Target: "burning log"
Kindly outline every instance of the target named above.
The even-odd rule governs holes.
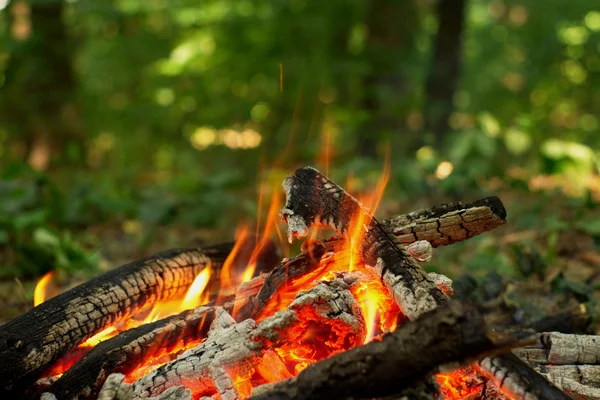
[[[0,327],[0,390],[6,394],[23,394],[48,367],[70,350],[103,329],[127,318],[150,308],[160,301],[180,298],[185,294],[198,274],[208,268],[213,276],[212,286],[218,285],[220,269],[234,247],[232,242],[201,249],[173,249],[121,266],[57,296],[47,301]],[[256,258],[257,272],[273,269],[277,256],[274,243],[266,243]],[[256,237],[247,237],[237,245],[239,249],[231,263],[244,265],[254,248]]]
[[[252,397],[252,400],[307,400],[380,397],[394,395],[422,380],[437,369],[440,364],[459,362],[477,358],[483,354],[517,345],[512,339],[500,342],[487,330],[483,316],[474,306],[453,300],[425,314],[417,320],[406,323],[393,332],[386,335],[381,339],[339,354],[309,366],[296,377],[276,383],[268,391]]]
[[[212,324],[206,340],[198,346],[185,352],[174,361],[160,367],[134,382],[129,390],[110,388],[111,392],[130,393],[124,397],[116,397],[115,400],[144,399],[160,395],[168,389],[184,385],[191,389],[195,395],[218,395],[223,399],[235,399],[249,396],[252,388],[249,380],[257,372],[265,381],[285,379],[291,377],[278,352],[305,346],[315,349],[312,356],[318,360],[326,357],[333,352],[347,349],[361,343],[365,339],[364,321],[359,306],[348,290],[357,278],[350,276],[340,277],[331,282],[324,282],[305,292],[301,292],[289,308],[265,319],[258,326],[251,318],[236,324],[232,317],[222,308]]]
[[[197,308],[128,330],[95,346],[90,352],[68,370],[64,374],[47,392],[51,392],[60,399],[76,399],[80,400],[94,398],[98,395],[98,391],[109,375],[116,373],[128,375],[134,372],[141,373],[138,369],[153,359],[166,355],[176,354],[178,349],[186,349],[198,344],[206,337],[209,328],[215,319],[217,307],[209,304]],[[245,303],[255,296],[264,280],[264,276],[259,276],[241,286],[237,295],[224,300],[223,308],[231,312],[236,304]]]
[[[126,317],[150,307],[158,301],[183,295],[194,279],[205,268],[219,268],[231,250],[232,245],[228,244],[205,249],[180,249],[163,252],[123,266],[91,280],[77,287],[47,301],[0,327],[0,379],[5,393],[22,392],[38,378],[46,368],[72,348],[106,327]]]
[[[215,317],[215,307],[200,307],[193,310],[189,310],[171,317],[128,330],[95,346],[93,350],[66,372],[49,390],[60,399],[84,399],[95,398],[106,377],[110,374],[116,372],[127,374],[134,372],[156,356],[168,355],[180,348],[185,348],[194,343],[198,344],[206,335],[209,327]]]
[[[286,203],[280,214],[288,224],[288,237],[290,241],[295,237],[307,236],[310,225],[329,226],[349,240],[355,231],[361,235],[359,250],[363,262],[376,270],[403,313],[408,319],[413,320],[447,301],[448,297],[438,287],[403,247],[397,237],[391,233],[359,202],[332,181],[313,168],[308,167],[298,169],[284,180],[283,186],[286,193]]]
[[[281,212],[282,219],[288,223],[288,237],[290,241],[295,237],[307,236],[310,225],[322,225],[331,227],[348,240],[352,240],[354,235],[359,234],[359,253],[365,264],[374,267],[403,313],[411,322],[423,314],[447,302],[447,296],[400,245],[398,238],[392,234],[359,202],[332,181],[313,168],[306,167],[298,169],[284,180],[283,187],[286,194],[286,203]],[[514,394],[524,396],[516,398],[533,398],[538,392],[549,395],[548,399],[566,398],[563,393],[513,355],[499,355],[493,359],[487,358],[479,363],[480,369],[490,377],[497,377],[500,371],[505,377],[508,367],[523,374],[523,379],[513,379],[510,388]],[[494,211],[500,220],[504,220],[505,212]],[[495,204],[490,210],[498,208]]]

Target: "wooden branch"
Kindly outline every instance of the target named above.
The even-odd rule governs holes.
[[[506,219],[506,210],[498,197],[492,196],[471,203],[465,204],[458,202],[446,204],[402,215],[381,221],[383,226],[397,236],[400,242],[406,245],[418,240],[426,240],[434,247],[444,246],[456,243],[493,229],[504,224]]]
[[[506,353],[501,355],[488,357],[478,361],[477,365],[483,375],[491,381],[503,391],[516,400],[567,400],[570,398],[561,391],[532,369],[515,355],[511,353]]]
[[[380,221],[388,230],[392,230],[409,254],[418,261],[427,261],[430,257],[429,250],[423,251],[422,238],[427,238],[427,242],[433,247],[444,246],[464,240],[492,229],[504,223],[506,214],[503,204],[497,197],[490,197],[468,204],[464,204],[459,202],[441,205]],[[337,251],[343,247],[342,238],[334,237],[323,242],[309,241],[304,242],[301,254],[289,260],[285,260],[270,273],[254,303],[249,303],[242,309],[235,311],[233,315],[238,321],[247,318],[256,317],[279,288],[291,279],[313,271],[319,264],[321,257]],[[443,287],[443,292],[447,294],[452,293],[451,282],[448,278],[438,274],[428,274],[437,287]],[[449,234],[450,227],[468,232],[468,234]],[[440,227],[443,227],[444,234],[440,232]],[[416,249],[412,249],[415,244],[419,245]]]
[[[296,377],[276,384],[269,391],[252,397],[252,400],[321,400],[351,398],[370,398],[394,395],[422,380],[441,364],[466,361],[506,346],[510,345],[510,341],[500,344],[488,335],[483,317],[475,307],[466,303],[452,301],[425,314],[417,320],[409,322],[401,326],[394,332],[383,336],[382,340],[373,342],[333,356],[325,360],[309,366]]]
[[[42,373],[46,368],[72,348],[106,327],[124,318],[153,306],[158,301],[183,296],[197,275],[205,268],[218,269],[231,250],[233,244],[225,244],[204,249],[176,249],[160,253],[123,266],[86,282],[43,303],[0,327],[0,380],[4,394],[24,392]]]
[[[600,336],[588,335],[565,334],[556,332],[541,334],[540,342],[544,349],[548,350],[548,363],[553,364],[600,364]]]
[[[572,398],[579,400],[595,400],[600,399],[600,365],[540,365],[533,368],[555,385],[562,390]]]
[[[360,244],[360,253],[365,264],[375,269],[390,292],[404,315],[411,320],[447,301],[447,296],[442,292],[404,248],[396,237],[387,230],[371,213],[354,198],[333,182],[313,168],[307,167],[298,169],[284,180],[283,187],[286,194],[286,203],[280,214],[288,224],[288,238],[307,236],[310,225],[319,225],[331,227],[344,237],[348,238],[352,225],[358,220],[363,220],[359,229],[365,232]]]

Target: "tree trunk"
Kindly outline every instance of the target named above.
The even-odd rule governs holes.
[[[453,109],[453,99],[460,73],[462,35],[464,28],[466,0],[439,0],[437,7],[438,24],[439,28],[435,38],[433,59],[426,85],[426,100],[424,113],[425,117],[426,129],[434,135],[437,148],[443,147],[444,135],[449,131],[449,119]]]
[[[367,47],[365,55],[370,64],[370,71],[364,79],[364,95],[362,106],[369,115],[359,129],[358,148],[363,156],[372,157],[377,156],[377,147],[379,139],[386,133],[397,132],[403,125],[403,120],[397,106],[399,100],[409,90],[407,77],[402,74],[401,67],[401,60],[406,58],[406,53],[412,51],[414,47],[414,39],[418,24],[417,6],[413,0],[396,1],[380,0],[369,1],[369,8],[367,12]]]
[[[0,112],[3,119],[9,123],[14,139],[23,141],[26,147],[26,159],[34,168],[43,169],[47,167],[53,156],[71,146],[81,147],[81,142],[83,129],[74,102],[74,96],[76,81],[72,65],[72,51],[69,37],[62,21],[65,5],[63,0],[19,0],[11,2],[9,10],[13,49],[6,71],[3,102]]]

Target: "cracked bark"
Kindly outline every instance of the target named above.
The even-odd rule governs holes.
[[[215,304],[209,304],[132,329],[126,331],[97,345],[85,356],[68,370],[64,374],[47,392],[52,392],[58,399],[75,399],[79,400],[95,398],[108,376],[114,373],[127,374],[131,373],[151,359],[173,353],[178,348],[188,348],[194,344],[199,344],[206,336],[209,328],[215,318]],[[236,304],[249,301],[258,291],[260,284],[264,281],[264,277],[257,277],[243,285],[240,289],[238,295],[225,299],[223,307],[230,312]]]
[[[459,202],[446,204],[418,211],[381,221],[382,225],[396,236],[400,242],[406,245],[419,240],[427,240],[433,247],[446,246],[459,242],[488,231],[502,225],[506,222],[506,210],[498,197],[492,196],[466,204]]]
[[[123,266],[84,283],[43,303],[17,318],[0,327],[0,380],[5,394],[22,392],[38,378],[46,368],[72,348],[106,327],[120,320],[150,307],[160,300],[182,296],[198,274],[205,268],[219,268],[231,249],[231,244],[207,249],[180,249],[164,252]]]
[[[503,391],[516,400],[567,400],[570,398],[561,391],[512,353],[507,353],[497,356],[487,357],[477,362],[480,372]]]
[[[302,237],[308,234],[308,230],[311,225],[330,226],[346,239],[355,227],[350,226],[358,219],[362,225],[357,229],[365,229],[359,251],[365,263],[375,268],[405,316],[412,321],[418,318],[423,314],[447,302],[448,298],[399,244],[399,240],[385,227],[363,206],[340,187],[313,168],[307,167],[298,169],[284,180],[283,186],[286,193],[286,203],[280,214],[288,224],[288,237],[290,241],[295,237]],[[538,393],[543,393],[547,399],[567,399],[563,393],[511,353],[481,360],[478,365],[490,378],[497,378],[499,372],[503,376],[508,372],[512,373],[517,369],[523,375],[522,379],[512,379],[510,388],[515,395],[522,395],[521,399],[535,399]],[[507,214],[499,201],[491,198],[484,207],[503,221]]]
[[[219,271],[233,246],[232,242],[200,249],[172,249],[122,266],[86,282],[43,303],[0,327],[0,393],[11,395],[23,395],[50,365],[74,347],[108,326],[151,307],[160,301],[182,297],[199,273],[205,268],[211,268],[213,278],[208,287],[218,287]],[[257,273],[272,269],[277,258],[275,245],[269,243],[259,255],[257,261]],[[250,237],[243,242],[234,264],[244,264],[252,252],[256,238]]]
[[[410,320],[414,320],[424,313],[446,302],[448,298],[427,275],[402,246],[399,240],[391,233],[360,203],[336,184],[315,169],[308,167],[298,169],[284,180],[283,186],[286,193],[286,203],[281,212],[282,217],[288,224],[288,234],[290,241],[294,237],[302,237],[308,234],[308,230],[311,225],[319,225],[331,227],[346,239],[351,233],[352,225],[357,220],[363,219],[363,225],[358,229],[366,231],[360,243],[359,253],[366,264],[375,269],[405,316]]]
[[[496,197],[489,197],[465,204],[460,202],[445,204],[401,215],[381,221],[382,225],[395,234],[402,245],[407,246],[414,245],[416,241],[427,240],[432,247],[446,246],[469,238],[491,230],[505,223],[506,211],[500,199]],[[271,297],[282,285],[289,280],[313,271],[319,264],[320,260],[325,254],[334,252],[343,246],[342,238],[335,237],[321,242],[305,241],[302,246],[302,254],[283,262],[269,274],[254,303],[249,303],[243,308],[234,312],[234,317],[239,320],[258,315]],[[437,286],[441,284],[447,288],[443,290],[446,294],[451,292],[448,280],[441,276],[439,282],[435,279],[438,274],[428,274]]]

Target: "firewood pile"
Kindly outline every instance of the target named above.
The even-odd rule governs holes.
[[[288,240],[306,237],[314,226],[331,227],[337,235],[322,241],[306,239],[298,256],[280,260],[275,243],[249,236],[239,241],[201,249],[174,249],[122,266],[48,300],[0,327],[0,389],[6,398],[135,400],[142,399],[344,399],[348,398],[501,400],[503,399],[600,399],[600,338],[581,334],[589,318],[584,308],[552,316],[528,326],[497,326],[481,306],[453,299],[452,281],[443,275],[425,272],[419,263],[429,260],[434,247],[451,245],[505,224],[506,212],[498,197],[491,197],[468,204],[452,203],[379,221],[364,205],[314,168],[301,168],[284,180],[286,202],[279,215],[288,224]],[[165,302],[181,300],[202,273],[207,280],[203,304],[156,320],[127,325]],[[96,335],[119,326],[123,329],[93,346],[82,346]],[[243,273],[251,264],[253,276]]]

